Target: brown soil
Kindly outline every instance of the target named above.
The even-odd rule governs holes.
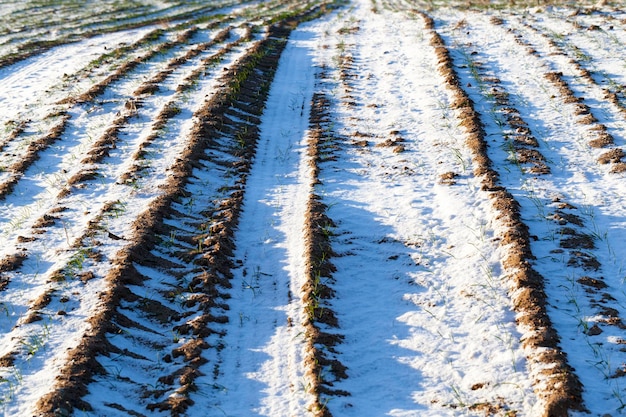
[[[626,155],[621,148],[615,148],[604,153],[598,158],[598,162],[601,164],[617,163],[621,162],[622,158]]]
[[[9,121],[5,123],[6,128],[11,128],[11,132],[7,136],[0,144],[0,152],[2,152],[6,146],[8,144],[12,141],[18,137],[23,133],[30,122],[30,120],[22,120],[18,121]]]
[[[308,320],[305,324],[310,355],[307,361],[309,376],[313,384],[312,390],[316,393],[316,401],[311,407],[317,417],[331,417],[329,410],[323,405],[320,395],[324,394],[329,396],[348,395],[348,393],[332,389],[333,382],[347,377],[346,369],[334,355],[334,346],[342,341],[343,336],[333,333],[323,332],[317,323],[323,323],[331,327],[339,328],[339,323],[327,301],[334,296],[334,292],[328,284],[332,282],[332,274],[336,267],[330,262],[334,254],[331,246],[330,237],[335,226],[333,222],[326,214],[326,207],[315,194],[311,194],[308,205],[305,232],[307,267],[309,279],[303,288],[304,295],[303,299],[306,305]],[[321,154],[333,151],[335,138],[327,127],[329,116],[330,103],[324,95],[316,93],[312,100],[310,119],[311,131],[309,141],[309,154],[312,158],[313,184],[317,183],[320,165],[323,161]],[[330,365],[330,372],[327,377],[324,372]],[[321,350],[319,346],[326,347]]]
[[[19,268],[22,264],[26,258],[25,254],[15,254],[7,256],[0,261],[0,272],[8,272],[13,271]]]
[[[1,357],[0,358],[0,368],[13,366],[15,359],[15,353],[8,353]]]
[[[446,172],[440,175],[440,181],[439,181],[441,184],[452,185],[456,184],[456,179],[458,176],[458,174],[453,172]]]

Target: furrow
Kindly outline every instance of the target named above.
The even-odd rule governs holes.
[[[153,25],[191,19],[199,15],[218,15],[220,11],[228,12],[240,5],[240,2],[224,2],[219,4],[207,6],[203,4],[186,7],[179,5],[173,6],[147,16],[143,18],[131,17],[121,20],[119,15],[112,19],[113,25],[94,28],[85,27],[84,31],[79,30],[64,34],[58,33],[50,39],[42,40],[29,38],[26,42],[20,44],[17,51],[9,51],[0,55],[0,69],[35,55],[43,53],[56,46],[72,43],[84,38],[89,38],[103,34]],[[88,7],[84,9],[93,12]]]
[[[94,276],[101,277],[106,275],[106,262],[101,259],[96,265],[90,263],[88,259],[93,249],[99,248],[103,239],[107,247],[102,249],[106,258],[113,259],[115,251],[121,247],[127,238],[125,230],[131,217],[139,214],[127,209],[129,204],[141,206],[133,188],[115,180],[124,174],[125,169],[123,164],[116,169],[105,171],[98,169],[93,171],[93,176],[102,178],[97,183],[90,182],[91,176],[83,175],[73,181],[74,190],[70,194],[62,193],[58,198],[57,208],[49,210],[34,226],[44,228],[40,233],[48,234],[46,243],[36,237],[20,239],[24,242],[38,241],[32,245],[44,245],[42,254],[38,256],[36,247],[29,251],[31,260],[28,267],[34,269],[34,276],[42,275],[48,277],[48,284],[42,290],[42,299],[51,300],[50,287],[56,288],[63,284],[67,277],[78,278],[72,285],[80,287],[80,281],[92,281]],[[49,235],[54,232],[47,229],[56,224],[57,231],[62,226],[61,235],[55,238],[60,241],[56,246],[63,247],[65,240],[75,248],[59,252],[63,254],[52,266],[67,262],[66,266],[58,267],[47,274],[42,270],[38,259],[48,251],[48,245],[56,245]],[[198,91],[198,100],[178,104],[184,113],[189,106],[196,106],[205,96],[209,96],[217,83],[209,79],[200,83]],[[175,147],[171,146],[162,154],[165,165],[155,160],[151,163],[156,167],[163,166],[163,171],[174,159],[170,152],[179,152],[184,148],[184,144]],[[91,194],[95,195],[90,209],[67,210],[65,206],[76,207],[76,201],[83,201]],[[35,301],[27,311],[15,311],[15,317],[29,316],[47,306]],[[77,304],[86,309],[74,312],[78,316],[86,317],[93,306],[89,300],[83,300]],[[154,172],[159,175],[153,178],[155,191],[165,176],[158,171]],[[173,125],[166,122],[167,118],[175,117],[175,112],[161,118],[160,125]],[[184,127],[178,120],[181,131],[179,138],[185,138]],[[103,201],[111,195],[118,195],[118,199],[114,201]],[[79,190],[86,186],[91,189],[89,194]],[[67,291],[59,291],[61,298],[66,297]],[[75,236],[82,236],[73,243],[69,240]],[[66,306],[77,305],[74,301],[69,305],[65,300]],[[149,201],[150,193],[143,197]],[[187,83],[195,81],[188,78]],[[50,324],[49,329],[56,330]],[[11,369],[20,369],[16,365]],[[101,204],[102,210],[96,209]],[[50,317],[55,314],[53,309]]]
[[[480,189],[482,181],[470,172],[471,154],[465,144],[465,133],[459,129],[444,82],[436,73],[436,59],[421,21],[402,7],[400,13],[382,9],[372,17],[369,2],[362,2],[323,31],[327,35],[319,50],[319,60],[326,65],[318,90],[329,98],[329,120],[322,125],[334,127],[325,133],[316,193],[327,208],[325,230],[332,248],[333,277],[320,280],[331,288],[333,296],[322,300],[320,308],[329,310],[338,327],[320,324],[322,331],[329,333],[328,346],[319,345],[327,359],[323,373],[325,382],[333,383],[324,396],[331,415],[461,415],[537,413],[541,406],[532,390],[519,332],[516,328],[504,273],[488,196]],[[405,91],[421,91],[415,97]]]
[[[331,244],[331,236],[336,225],[328,215],[328,208],[319,195],[311,192],[307,206],[307,220],[305,237],[307,270],[308,279],[302,289],[308,318],[305,324],[310,352],[309,365],[312,378],[311,391],[315,393],[317,400],[313,407],[317,415],[328,417],[333,415],[326,405],[334,397],[344,397],[352,395],[344,390],[335,388],[335,383],[347,377],[345,366],[338,357],[338,347],[343,339],[337,317],[332,308],[333,288],[333,273],[336,269],[331,260],[335,255]],[[315,93],[312,99],[311,110],[311,131],[309,141],[309,151],[313,173],[312,179],[314,187],[320,184],[320,165],[326,160],[331,159],[337,139],[331,133],[330,103],[323,93]]]
[[[139,65],[146,65],[142,70],[150,74],[150,70],[158,74],[153,76],[159,78],[158,71],[159,60],[155,62],[150,60],[156,54],[152,52],[148,55],[132,61],[82,95],[80,101],[95,101],[91,103],[72,107],[68,110],[62,112],[63,119],[57,126],[53,127],[50,133],[40,139],[34,141],[26,148],[22,157],[10,167],[11,177],[3,183],[1,196],[6,199],[7,195],[13,192],[15,187],[26,172],[35,162],[44,157],[51,144],[63,137],[74,136],[77,140],[72,141],[70,137],[62,141],[63,148],[67,150],[68,155],[57,163],[59,168],[55,174],[59,176],[58,180],[50,180],[50,185],[54,188],[64,189],[64,179],[69,179],[76,174],[76,168],[71,168],[71,163],[65,162],[75,158],[82,159],[81,154],[90,153],[89,148],[101,149],[110,139],[137,111],[131,90],[136,81],[129,76],[138,74],[130,72]],[[177,43],[185,43],[196,29],[183,33]],[[174,47],[176,43],[165,43],[158,49],[162,52]],[[106,90],[111,91],[106,98],[94,100],[96,95],[102,95]],[[184,60],[175,59],[176,66],[180,65]],[[99,139],[94,140],[90,137],[101,135]],[[115,112],[120,113],[119,118],[114,116]],[[106,123],[113,125],[107,128]],[[113,146],[114,142],[107,145]]]
[[[511,287],[510,292],[517,314],[517,323],[525,332],[522,341],[525,348],[531,373],[535,379],[534,384],[536,394],[541,398],[543,405],[542,416],[567,416],[570,410],[585,410],[582,400],[582,386],[567,357],[559,345],[559,336],[555,330],[547,309],[547,297],[545,291],[545,278],[533,266],[534,258],[529,231],[521,216],[519,203],[507,189],[500,185],[500,173],[494,170],[487,141],[484,120],[475,108],[476,98],[472,98],[473,90],[469,94],[461,86],[466,84],[467,74],[475,71],[476,67],[462,61],[463,57],[458,54],[452,55],[437,30],[433,30],[431,42],[439,58],[439,71],[444,76],[454,98],[452,106],[468,134],[467,145],[472,149],[476,175],[482,176],[484,189],[490,191],[493,202],[502,230],[500,235],[501,243],[507,252],[502,264],[509,277]],[[424,16],[427,26],[434,28],[435,24],[431,18]],[[461,75],[457,72],[459,67],[465,69]],[[461,24],[459,30],[465,30]]]
[[[24,62],[20,67],[10,71],[6,70],[0,71],[2,79],[2,99],[4,104],[14,109],[13,116],[3,115],[2,123],[8,124],[31,123],[40,123],[46,113],[52,112],[58,107],[56,103],[67,100],[67,96],[87,89],[100,78],[105,78],[103,74],[111,72],[124,61],[130,59],[129,54],[139,56],[146,53],[148,49],[153,47],[160,36],[168,36],[163,29],[154,29],[149,31],[125,32],[102,37],[90,42],[82,42],[73,46],[61,47]],[[79,65],[68,65],[67,60],[60,57],[75,54],[83,56],[90,63]],[[26,89],[19,83],[19,79],[25,79],[44,88],[34,90]],[[132,43],[122,42],[132,40]],[[102,47],[106,52],[102,53]]]
[[[50,147],[61,139],[71,117],[67,112],[62,111],[48,117],[56,122],[50,129],[48,133],[27,143],[22,154],[6,168],[7,175],[4,175],[0,184],[0,201],[5,200],[8,195],[14,192],[15,187],[25,174],[28,169],[41,158],[40,152]]]
[[[225,148],[216,129],[221,125],[228,130],[233,129],[235,138],[229,146],[234,153],[234,166],[240,173],[243,184],[258,132],[252,123],[245,120],[248,109],[260,108],[267,90],[267,81],[260,83],[253,70],[257,64],[271,72],[274,65],[262,64],[264,59],[277,59],[284,33],[275,28],[268,35],[268,39],[259,43],[237,64],[230,68],[222,80],[226,87],[204,104],[202,109],[195,113],[196,124],[190,134],[191,141],[177,160],[163,188],[166,192],[151,203],[149,210],[143,213],[133,222],[131,244],[112,260],[114,267],[105,278],[111,287],[103,297],[103,310],[101,315],[91,320],[93,327],[79,346],[70,353],[70,357],[84,357],[82,364],[88,367],[97,363],[95,353],[122,350],[121,362],[125,356],[137,359],[136,355],[123,350],[124,339],[105,336],[112,328],[104,324],[112,320],[116,328],[129,328],[138,332],[137,339],[150,343],[151,337],[171,346],[169,357],[173,362],[164,372],[173,372],[158,379],[168,387],[165,391],[152,392],[154,399],[143,405],[152,410],[168,410],[175,415],[181,414],[194,403],[190,396],[196,388],[195,379],[202,374],[197,369],[205,362],[199,354],[209,346],[203,339],[207,334],[195,331],[201,323],[211,323],[209,312],[215,302],[211,296],[215,294],[214,288],[229,277],[229,263],[224,261],[229,252],[232,229],[237,220],[242,192],[236,189],[225,199],[209,236],[201,234],[194,240],[181,234],[181,249],[189,253],[186,264],[196,258],[200,268],[192,266],[193,279],[187,286],[179,288],[209,295],[202,303],[190,302],[191,316],[169,328],[181,336],[174,341],[164,336],[165,329],[156,323],[138,326],[134,319],[151,317],[140,313],[151,290],[138,287],[128,288],[118,277],[136,277],[132,284],[139,285],[144,278],[136,270],[156,266],[150,260],[156,257],[146,252],[152,248],[158,251],[153,233],[163,230],[182,231],[185,227],[170,228],[167,224],[197,224],[203,216],[199,213],[188,218],[180,214],[185,204],[174,204],[177,200],[191,194],[184,189],[186,183],[194,192],[198,188],[191,179],[201,175],[193,169],[201,169],[203,164],[195,161],[206,158],[204,149]],[[83,385],[88,380],[75,381],[75,376],[84,372],[78,362],[65,368],[57,384],[60,389],[41,399],[38,405],[45,414],[71,401],[73,406],[87,406],[77,398],[85,393]],[[240,120],[228,122],[231,106],[243,109]],[[196,253],[188,247],[190,241],[202,242],[207,248]],[[95,339],[109,348],[99,352],[92,343]],[[166,262],[176,269],[177,260]],[[109,404],[111,412],[120,407]],[[251,94],[256,99],[244,98],[245,94]],[[148,330],[154,325],[156,330]]]
[[[45,212],[46,209],[42,202],[35,200],[26,206],[18,201],[20,197],[17,196],[6,205],[9,209],[14,203],[21,207],[20,210],[9,216],[9,221],[5,225],[10,229],[4,229],[9,237],[16,238],[15,242],[18,246],[25,241],[30,241],[34,239],[24,234],[18,230],[24,226],[28,222],[29,217],[33,219],[33,227],[38,228],[46,224],[50,215],[46,214],[37,221],[37,213]],[[59,180],[60,190],[58,198],[62,198],[68,194],[71,189],[77,182],[94,178],[100,178],[104,181],[107,176],[93,168],[84,169],[79,171],[80,165],[76,169],[64,170],[63,174],[59,172],[50,174],[50,186],[57,185],[51,182],[56,180],[59,175]],[[32,145],[33,150],[30,154],[30,160],[22,160],[19,164],[26,165],[36,158],[36,151],[42,148],[47,144],[59,139],[59,135],[63,130],[62,126],[67,120],[67,116],[62,123],[39,143]],[[96,146],[95,150],[102,151],[98,154],[102,156],[109,150],[103,150],[103,146]],[[117,132],[122,128],[121,120],[111,129]],[[103,138],[109,140],[114,132],[111,132]],[[30,180],[23,189],[29,189]],[[67,185],[64,185],[63,177],[67,179]],[[19,175],[14,175],[14,179],[19,178]],[[127,121],[128,115],[122,119]],[[87,223],[87,221],[79,221],[79,223]],[[12,185],[16,182],[11,182],[7,185]],[[117,174],[114,173],[113,182]],[[6,245],[4,249],[10,251]],[[109,143],[110,146],[114,146],[114,143]],[[156,128],[156,132],[161,128]],[[16,235],[16,232],[22,234]],[[97,161],[91,160],[92,163]],[[21,195],[24,191],[19,192]],[[188,83],[192,81],[188,79]],[[79,187],[84,187],[84,184]],[[67,225],[63,223],[64,227]],[[65,234],[68,233],[66,229]]]
[[[533,239],[534,268],[543,275],[548,303],[548,312],[558,333],[569,363],[576,369],[583,388],[582,397],[591,413],[619,408],[622,400],[619,393],[623,369],[606,359],[620,355],[623,328],[620,292],[616,290],[621,284],[619,268],[616,264],[619,257],[611,243],[610,233],[621,230],[620,224],[603,208],[598,196],[609,195],[618,204],[623,199],[620,195],[621,179],[602,170],[602,175],[597,175],[600,169],[588,155],[582,155],[584,162],[557,154],[570,155],[571,150],[576,148],[571,139],[575,135],[566,133],[571,128],[578,129],[578,123],[565,116],[559,132],[545,131],[537,120],[551,120],[559,111],[558,107],[548,112],[550,98],[544,89],[535,87],[528,79],[540,79],[542,66],[536,73],[518,73],[519,68],[500,62],[477,50],[492,51],[493,57],[503,57],[502,51],[481,43],[470,28],[476,22],[470,22],[462,28],[472,46],[464,54],[483,63],[468,84],[488,84],[494,70],[508,87],[509,97],[519,103],[527,115],[536,115],[531,128],[543,134],[542,147],[552,173],[575,169],[580,176],[592,178],[585,182],[550,175],[540,178],[512,176],[504,171],[500,172],[501,184],[517,195],[521,213]],[[491,101],[484,90],[474,89],[472,98],[480,110],[487,133],[496,130],[497,118],[485,116],[495,113],[482,103]],[[502,32],[502,39],[497,36],[498,30],[491,29],[494,43],[505,45],[509,32]],[[492,159],[503,158],[496,152],[491,151]],[[603,405],[598,405],[592,398],[603,398]]]
[[[6,159],[15,161],[8,167],[8,171],[11,175],[0,184],[0,197],[5,199],[8,194],[12,193],[17,184],[31,166],[40,159],[42,154],[68,130],[72,131],[77,128],[71,118],[82,119],[81,109],[72,108],[68,109],[55,110],[43,118],[54,120],[61,115],[62,119],[60,123],[51,127],[50,132],[43,136],[32,140],[25,147],[20,140],[15,143],[4,152],[12,156]],[[176,42],[167,42],[143,56],[128,62],[117,70],[114,74],[92,87],[78,98],[82,103],[93,100],[95,96],[101,94],[109,85],[134,69],[142,63],[147,62],[159,52],[163,52],[174,47]],[[181,45],[192,35],[193,29],[181,35],[177,42]],[[83,114],[93,111],[94,107],[83,109]],[[91,132],[85,132],[87,136]],[[92,132],[92,135],[98,133]]]
[[[556,41],[526,22],[523,26],[536,34],[545,38],[544,44],[549,45],[551,50],[556,52],[548,53],[541,43],[533,44],[537,52],[544,56],[550,56],[550,61],[553,66],[553,71],[547,72],[545,76],[558,90],[564,103],[573,109],[574,116],[579,124],[587,126],[586,136],[590,138],[589,143],[590,148],[610,148],[597,156],[597,162],[604,165],[611,164],[610,172],[615,173],[622,172],[626,166],[621,160],[624,154],[622,149],[616,146],[616,135],[620,144],[625,139],[620,132],[621,128],[617,121],[624,118],[618,100],[606,100],[607,94],[597,82],[588,68],[589,64],[584,62],[592,59],[573,44],[564,44]],[[573,50],[574,56],[564,51],[566,47]],[[562,56],[564,59],[555,59]]]

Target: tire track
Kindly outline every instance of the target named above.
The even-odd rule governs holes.
[[[289,60],[281,61],[275,82],[276,90],[272,92],[262,118],[260,141],[254,163],[246,180],[246,192],[243,198],[243,210],[234,237],[234,266],[229,288],[225,291],[228,310],[221,313],[230,320],[219,326],[210,344],[217,347],[211,367],[212,373],[205,383],[213,386],[208,405],[226,414],[251,413],[262,415],[322,415],[324,407],[317,397],[315,366],[309,356],[315,351],[306,341],[310,336],[307,329],[307,314],[305,309],[306,291],[301,288],[307,280],[304,229],[311,178],[306,160],[306,133],[311,86],[314,79],[309,61],[310,48],[305,29],[298,29],[290,38]],[[287,90],[277,87],[286,83],[291,87]],[[279,133],[282,140],[274,140]],[[285,112],[293,116],[284,118]]]

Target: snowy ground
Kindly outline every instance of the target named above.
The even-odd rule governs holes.
[[[181,415],[276,416],[515,416],[568,415],[617,416],[626,413],[624,328],[626,236],[623,145],[626,140],[626,69],[620,60],[626,43],[625,12],[614,7],[468,10],[402,1],[352,0],[335,10],[295,1],[213,5],[203,21],[182,14],[197,9],[154,2],[153,12],[184,16],[172,24],[126,29],[55,47],[0,69],[0,258],[0,411],[7,416],[52,415],[123,416]],[[533,345],[542,329],[532,328],[519,301],[524,289],[516,285],[509,224],[480,172],[481,167],[469,141],[467,113],[457,106],[459,88],[469,97],[482,125],[486,154],[500,190],[508,191],[519,206],[520,219],[527,228],[532,254],[523,260],[538,276],[556,346]],[[269,21],[295,9],[303,20],[290,34],[268,89],[246,85],[239,76],[263,77],[273,66],[256,60],[256,47],[281,35],[268,36]],[[310,254],[311,196],[322,202],[328,221],[320,228],[332,249],[316,260]],[[458,85],[447,83],[436,35],[444,42]],[[583,389],[559,386],[558,373],[568,373]],[[310,149],[318,127],[324,140],[317,155]],[[329,273],[312,274],[324,261],[333,265]],[[257,116],[254,99],[270,91]],[[326,308],[337,323],[312,315]],[[321,112],[313,103],[322,96],[326,101]],[[87,364],[89,374],[81,374],[78,362]],[[5,21],[18,7],[0,13]]]

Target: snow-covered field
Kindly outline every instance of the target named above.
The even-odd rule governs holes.
[[[0,414],[7,416],[547,416],[618,416],[626,413],[626,291],[626,193],[624,147],[626,139],[626,11],[609,3],[542,6],[392,0],[220,2],[0,2]]]

